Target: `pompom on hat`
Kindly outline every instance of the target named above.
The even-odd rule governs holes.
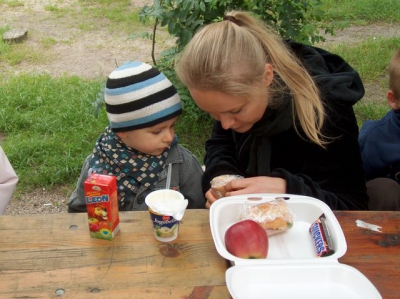
[[[182,112],[182,106],[179,95],[169,79],[152,66],[146,63],[134,61],[125,63],[113,71],[108,77],[104,91],[104,98],[106,105],[106,109],[111,129],[116,132],[121,132],[139,129],[153,126],[180,115]]]

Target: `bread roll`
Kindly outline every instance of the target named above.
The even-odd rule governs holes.
[[[225,185],[229,182],[233,180],[244,178],[242,176],[238,175],[222,175],[214,178],[211,182],[211,189],[213,194],[216,198],[220,198],[225,197],[226,192]]]
[[[254,221],[258,223],[266,230],[268,235],[272,235],[278,233],[286,231],[293,226],[295,216],[291,208],[283,198],[277,198],[275,200],[256,205],[245,205],[240,217],[240,220],[244,220],[249,219]]]

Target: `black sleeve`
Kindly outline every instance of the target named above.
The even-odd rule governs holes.
[[[215,121],[213,126],[212,135],[205,145],[206,154],[204,160],[206,168],[202,178],[202,185],[203,193],[206,193],[210,188],[210,182],[214,177],[225,174],[234,174],[243,175],[238,168],[238,162],[235,144],[232,134],[232,131],[223,129],[219,121]]]
[[[331,136],[325,150],[315,145],[305,145],[301,171],[295,173],[279,167],[273,170],[271,176],[280,177],[285,179],[287,183],[287,193],[292,194],[300,194],[317,198],[324,202],[334,210],[367,210],[368,198],[366,191],[365,173],[362,162],[358,141],[358,128],[354,112],[351,105],[340,102],[331,103],[327,111],[327,119],[324,128],[325,135]]]

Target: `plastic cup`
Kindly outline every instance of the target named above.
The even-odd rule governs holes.
[[[183,215],[183,211],[181,211],[182,203],[184,200],[184,196],[178,191],[167,189],[154,191],[148,194],[145,199],[146,204],[147,204],[153,226],[154,237],[161,242],[169,242],[174,240],[178,237],[180,221]],[[179,220],[173,217],[172,215],[179,215]]]

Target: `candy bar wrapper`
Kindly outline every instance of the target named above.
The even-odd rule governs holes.
[[[324,213],[310,226],[309,232],[310,231],[314,244],[316,251],[318,257],[323,257],[331,255],[334,253],[334,250],[331,236],[326,222],[326,217]]]

